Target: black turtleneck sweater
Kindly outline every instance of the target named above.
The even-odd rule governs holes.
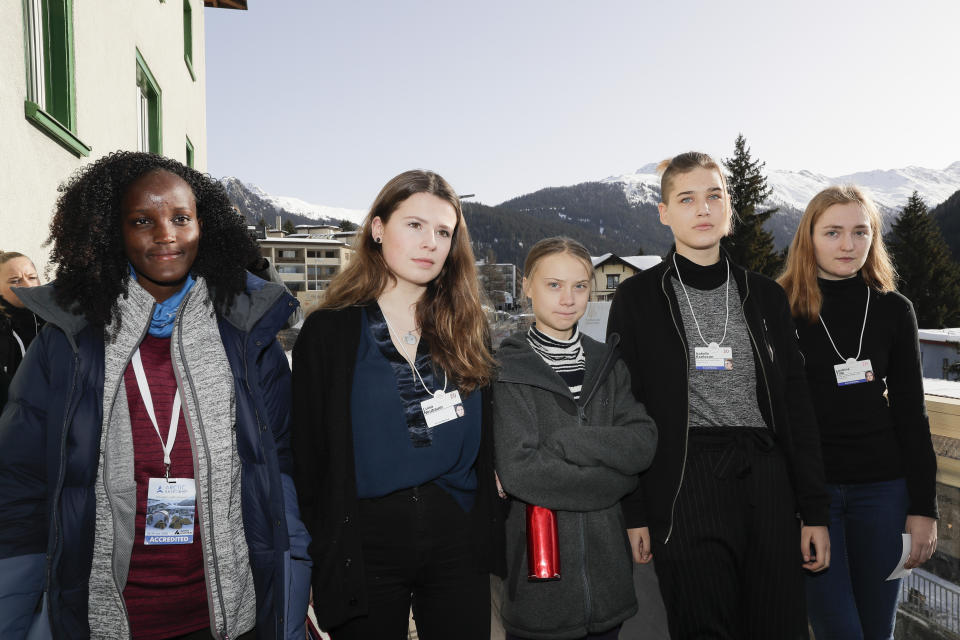
[[[910,501],[909,514],[937,517],[936,490],[936,464],[925,407],[916,319],[911,302],[897,292],[880,293],[870,289],[870,303],[859,360],[871,360],[874,381],[838,387],[833,366],[842,362],[831,344],[823,325],[818,321],[809,325],[804,319],[796,319],[800,346],[805,358],[805,368],[819,425],[827,482],[837,484],[854,484],[906,478]],[[869,288],[859,276],[841,281],[818,279],[823,298],[821,315],[843,359],[857,356]]]
[[[20,345],[13,333],[22,340],[24,351],[36,336],[43,323],[28,309],[12,306],[4,298],[0,297],[0,411],[6,403],[8,387],[23,358]]]

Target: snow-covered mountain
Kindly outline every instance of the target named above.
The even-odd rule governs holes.
[[[768,201],[769,205],[803,212],[807,203],[817,192],[830,185],[852,183],[865,188],[875,200],[880,208],[890,212],[900,209],[915,189],[922,196],[930,207],[939,204],[960,189],[960,160],[941,170],[910,166],[898,169],[864,171],[840,176],[828,176],[806,170],[767,169],[766,173],[769,186],[774,190]],[[660,199],[659,178],[656,173],[656,163],[644,166],[632,173],[604,178],[603,182],[622,184],[625,193],[630,202],[656,204]]]
[[[345,219],[359,225],[367,214],[366,210],[344,208],[313,204],[296,197],[286,196],[276,196],[267,193],[257,185],[249,183],[244,183],[247,188],[262,199],[280,209],[316,220],[332,219],[337,220]]]

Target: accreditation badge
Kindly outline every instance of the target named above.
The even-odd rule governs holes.
[[[868,382],[872,382],[874,378],[873,368],[870,360],[868,359],[858,361],[853,358],[849,358],[842,364],[835,365],[834,368],[838,386],[843,386]]]
[[[732,347],[721,347],[716,343],[712,343],[706,347],[695,347],[695,369],[699,371],[729,371],[733,369],[733,364]]]
[[[464,409],[458,390],[448,392],[438,391],[432,398],[425,400],[420,403],[427,426],[431,428],[450,421],[464,416]]]
[[[194,537],[196,502],[195,480],[190,478],[150,478],[147,493],[144,545],[192,544]]]

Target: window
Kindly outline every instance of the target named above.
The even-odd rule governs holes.
[[[336,253],[337,252],[328,250],[329,251],[325,251],[325,258],[334,258],[336,257]]]
[[[279,274],[297,274],[301,275],[305,273],[305,269],[303,265],[276,265],[276,269]]]
[[[300,292],[305,290],[305,283],[301,281],[285,281],[284,283],[288,288],[292,292]]]
[[[138,150],[159,154],[162,154],[162,92],[141,53],[137,48],[136,55],[136,77],[138,108]]]
[[[619,283],[620,274],[607,274],[607,284],[606,289],[616,289]]]
[[[194,72],[192,61],[193,57],[192,18],[192,9],[190,4],[190,0],[183,0],[183,32],[184,54],[184,60],[192,80],[196,82],[196,76]]]
[[[24,0],[24,35],[26,44],[27,98],[25,102],[25,116],[36,126],[76,156],[88,156],[91,148],[77,137],[74,73],[72,21],[72,0]]]
[[[186,165],[191,168],[194,168],[194,162],[195,156],[194,147],[189,137],[186,137],[185,162]]]
[[[279,258],[286,259],[296,259],[296,250],[289,249],[285,250],[282,249],[277,252]]]

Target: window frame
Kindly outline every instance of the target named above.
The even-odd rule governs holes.
[[[147,97],[148,107],[147,121],[148,131],[148,148],[140,150],[162,155],[162,120],[162,91],[140,51],[136,47],[136,82],[138,105],[138,128],[141,123],[139,102],[142,96]],[[151,96],[143,94],[139,80],[141,76],[152,94],[153,103],[151,103]],[[138,129],[138,149],[140,145],[140,133]],[[152,129],[150,124],[156,124]]]
[[[186,141],[185,150],[186,151],[185,158],[185,164],[191,168],[195,168],[195,148],[189,136],[185,136]]]
[[[189,0],[183,0],[183,30],[184,52],[184,60],[192,81],[196,82],[196,75],[193,66],[193,16],[192,7]]]
[[[78,157],[89,156],[92,147],[86,144],[79,138],[77,130],[73,19],[73,0],[22,0],[25,64],[27,95],[24,105],[25,118],[63,147]],[[38,35],[37,14],[38,9],[41,14]],[[36,47],[40,48],[40,59],[37,63]],[[35,38],[42,33],[42,43]],[[44,95],[37,95],[41,89]]]

